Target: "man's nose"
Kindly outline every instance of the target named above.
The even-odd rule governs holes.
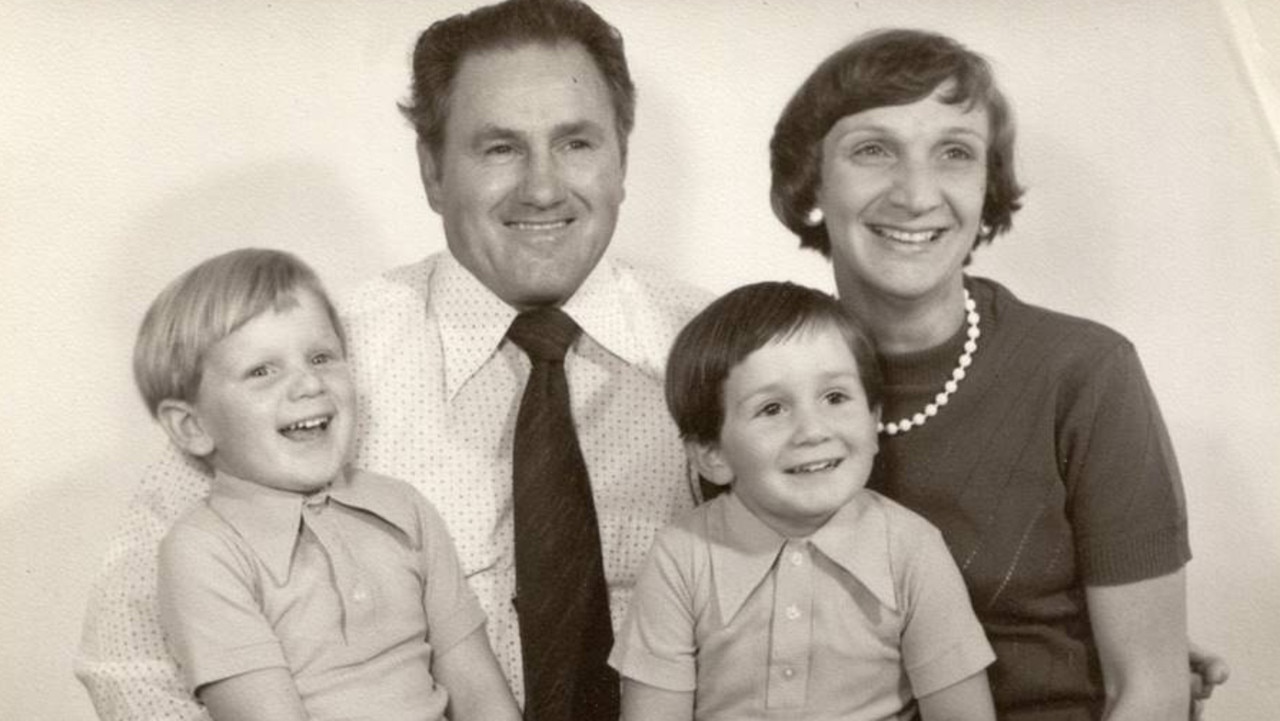
[[[520,190],[521,200],[537,207],[551,207],[563,200],[565,191],[559,163],[551,152],[532,152],[528,158],[521,183]]]

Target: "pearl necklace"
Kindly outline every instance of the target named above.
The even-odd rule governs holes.
[[[936,395],[933,402],[926,405],[923,411],[895,422],[877,424],[878,432],[894,436],[924,425],[928,419],[936,415],[941,407],[946,405],[950,397],[957,391],[959,383],[966,377],[966,370],[972,363],[972,357],[977,349],[977,340],[980,334],[979,327],[980,316],[977,311],[975,302],[966,288],[964,292],[967,328],[967,338],[956,367],[952,372],[951,377],[945,384],[943,390]]]

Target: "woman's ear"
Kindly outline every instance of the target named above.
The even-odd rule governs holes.
[[[718,444],[705,444],[697,441],[687,440],[685,444],[687,455],[695,470],[708,481],[718,486],[729,486],[735,478],[733,472],[725,460]]]
[[[196,408],[189,403],[175,399],[165,399],[157,406],[157,420],[175,445],[192,456],[205,457],[215,450],[214,440],[204,430]]]

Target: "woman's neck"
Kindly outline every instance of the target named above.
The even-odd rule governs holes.
[[[963,280],[958,276],[955,283],[927,295],[911,298],[889,296],[861,284],[838,284],[841,301],[847,309],[861,319],[874,338],[879,352],[888,355],[898,355],[926,350],[939,346],[953,337],[965,321]]]

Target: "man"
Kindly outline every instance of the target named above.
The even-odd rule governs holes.
[[[589,496],[590,537],[607,583],[605,633],[625,615],[633,580],[656,530],[693,504],[695,493],[661,395],[664,357],[677,331],[706,301],[704,294],[602,258],[612,236],[624,193],[626,141],[634,119],[634,93],[618,33],[577,0],[510,0],[436,23],[422,35],[415,50],[413,96],[403,109],[417,131],[419,164],[428,200],[443,222],[449,251],[386,274],[358,291],[342,308],[361,404],[355,465],[409,481],[436,505],[454,537],[464,569],[489,618],[490,642],[518,699],[590,677],[611,688],[612,700],[558,698],[526,705],[526,718],[605,718],[616,713],[616,679],[603,664],[609,638],[570,661],[530,663],[526,636],[544,623],[522,619],[532,605],[528,577],[517,583],[516,549],[537,544],[520,535],[515,474],[522,398],[535,361],[506,335],[520,311],[558,307],[582,329],[562,363]],[[172,451],[147,473],[91,598],[77,671],[103,719],[204,718],[165,650],[156,617],[154,558],[156,544],[175,518],[206,492],[207,476]],[[556,675],[526,686],[526,674],[548,668]],[[581,632],[573,622],[551,636]]]

